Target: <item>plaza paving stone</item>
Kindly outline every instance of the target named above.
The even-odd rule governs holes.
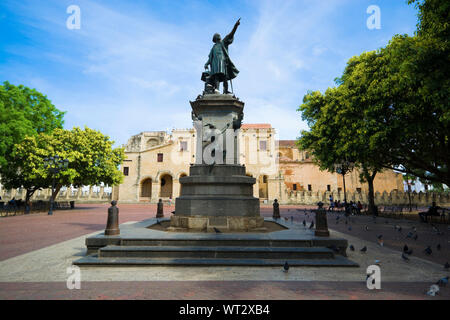
[[[432,233],[431,226],[415,223],[419,236],[417,243],[409,239],[407,243],[415,252],[408,263],[401,261],[400,252],[408,228],[412,226],[409,221],[393,221],[404,226],[403,236],[393,229],[393,223],[384,225],[384,218],[378,218],[377,223],[372,225],[370,217],[354,217],[352,232],[342,221],[336,226],[334,215],[329,216],[329,225],[334,236],[347,237],[350,243],[355,245],[357,252],[349,252],[349,258],[359,263],[362,268],[352,269],[291,268],[287,275],[276,267],[253,268],[239,267],[216,267],[82,268],[82,290],[68,290],[65,283],[67,265],[84,254],[84,240],[87,235],[96,234],[105,228],[107,204],[91,205],[78,205],[76,210],[58,211],[51,217],[44,213],[4,218],[0,219],[0,299],[271,299],[283,300],[296,299],[450,299],[449,288],[442,288],[439,296],[429,297],[424,294],[431,284],[441,277],[448,275],[448,271],[443,270],[442,263],[448,256],[448,244],[449,236],[447,226],[439,228],[445,233],[439,236]],[[120,223],[129,223],[155,217],[157,206],[145,204],[128,205],[121,204],[120,209]],[[368,290],[365,284],[365,268],[377,259],[381,260],[382,276],[382,291]],[[311,221],[311,215],[306,216],[291,206],[281,206],[282,217],[294,217],[294,224],[304,220]],[[422,238],[427,245],[441,244],[441,251],[434,250],[431,256],[421,255],[420,250],[426,244],[419,242]],[[263,216],[271,216],[271,207],[262,205],[261,212]],[[376,237],[381,232],[385,238],[384,247],[377,245]],[[366,244],[369,249],[367,254],[362,254],[357,250]],[[165,207],[166,217],[173,208]],[[369,225],[369,231],[364,230],[365,225]]]

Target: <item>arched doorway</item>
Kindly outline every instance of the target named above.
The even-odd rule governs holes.
[[[141,184],[141,188],[140,197],[143,198],[148,198],[150,201],[152,194],[152,179],[150,178],[146,178],[148,179],[143,180]]]
[[[268,179],[267,175],[261,175],[259,178],[259,198],[266,199],[268,198]]]
[[[167,174],[166,174],[162,176],[160,180],[160,197],[163,198],[171,198],[172,196],[172,192],[173,180],[171,175]]]

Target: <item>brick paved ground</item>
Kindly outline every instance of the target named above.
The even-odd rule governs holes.
[[[63,282],[16,282],[0,283],[0,299],[177,299],[352,299],[429,299],[424,293],[429,287],[430,283],[420,282],[384,282],[381,291],[368,291],[364,282],[340,282],[304,281],[174,281],[163,282],[159,281],[131,282],[83,282],[81,290],[68,290]],[[44,213],[4,218],[0,218],[0,261],[100,230],[105,229],[107,204],[93,204],[89,205],[77,205],[77,210],[57,211],[51,217]],[[337,231],[368,241],[376,242],[377,234],[383,234],[385,246],[400,251],[404,243],[413,248],[415,256],[441,264],[449,260],[449,231],[447,226],[438,226],[444,235],[434,234],[431,226],[414,222],[380,218],[374,223],[370,217],[359,216],[350,221],[351,232],[342,218],[339,224],[335,223],[336,214],[329,214],[329,226]],[[156,216],[156,205],[141,204],[129,205],[121,204],[120,209],[120,222],[137,221]],[[294,206],[281,206],[281,217],[294,217],[294,223],[299,223],[306,219],[310,223],[312,215],[305,216],[303,212],[298,212]],[[414,224],[417,228],[419,237],[417,241],[404,238]],[[442,288],[440,296],[431,299],[450,299],[449,288]],[[262,216],[271,216],[271,206],[262,206],[261,210]],[[431,245],[434,252],[430,257],[422,252],[426,245]],[[402,225],[404,231],[400,234],[394,229],[393,224]],[[173,208],[165,207],[166,217]],[[437,243],[441,244],[441,251],[435,250]],[[369,231],[365,231],[364,226],[369,225]]]
[[[213,300],[217,299],[230,300],[261,300],[338,299],[361,300],[399,300],[403,299],[426,300],[450,299],[450,290],[443,288],[439,296],[431,297],[424,294],[429,285],[422,282],[387,282],[382,284],[381,290],[368,290],[363,282],[334,282],[312,281],[207,281],[148,281],[146,282],[83,282],[80,290],[67,290],[66,283],[56,282],[47,283],[43,282],[25,283],[0,283],[0,300],[31,299],[145,299],[178,300],[186,299],[191,300]]]
[[[438,235],[430,224],[422,223],[418,221],[402,219],[396,219],[379,217],[375,220],[370,216],[353,216],[348,219],[348,224],[345,224],[345,218],[342,213],[328,213],[328,225],[330,229],[368,241],[377,242],[378,235],[382,235],[384,241],[383,245],[387,247],[401,252],[405,243],[411,249],[413,249],[413,255],[442,265],[450,261],[450,230],[448,225],[440,224],[435,225],[442,234]],[[312,220],[314,215],[309,212],[305,217],[304,211],[298,212],[297,208],[314,208],[310,206],[304,207],[285,206],[281,212],[281,216],[290,219],[293,215],[295,223],[301,223],[305,219],[309,225]],[[415,240],[406,237],[413,227],[416,227],[418,238]],[[262,208],[262,215],[267,216],[271,215],[269,208]],[[425,254],[424,250],[427,246],[431,246],[433,253],[430,255]],[[402,226],[402,231],[398,232],[393,226]],[[437,250],[437,244],[441,244],[441,250]],[[338,224],[336,218],[338,215],[340,218]],[[365,226],[368,226],[368,231],[365,230]]]

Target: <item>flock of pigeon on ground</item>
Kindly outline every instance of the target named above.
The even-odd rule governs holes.
[[[439,293],[440,287],[444,287],[448,284],[449,276],[447,276],[440,279],[435,283],[431,285],[430,289],[425,293],[430,296],[434,296]],[[341,220],[345,220],[344,222],[348,227],[348,231],[352,231],[352,227],[348,222],[355,222],[354,217],[350,216],[346,218],[342,213],[342,217],[337,214],[335,223],[339,224]],[[401,259],[406,262],[410,262],[410,257],[413,253],[413,250],[409,248],[407,244],[405,244],[401,255]],[[404,239],[410,239],[417,241],[418,239],[417,228],[413,226]],[[427,256],[433,254],[433,249],[429,245],[425,247],[424,252]],[[383,235],[379,234],[377,237],[377,241],[378,245],[383,246],[384,244]],[[431,224],[434,233],[438,235],[443,235],[443,232],[441,231],[435,226]],[[401,234],[403,230],[403,228],[395,223],[394,229]],[[286,261],[283,267],[283,272],[288,272],[289,268],[288,262]],[[444,264],[444,270],[449,272],[450,266],[449,261]],[[365,246],[359,250],[362,254],[366,253],[368,249],[367,246]],[[299,212],[303,211],[306,217],[308,216],[308,210],[295,209]],[[350,244],[349,248],[352,252],[356,251],[354,245]],[[302,222],[305,229],[307,228],[307,223],[305,217]],[[314,222],[313,220],[307,229],[314,229]],[[441,244],[437,244],[436,248],[437,252],[441,250]],[[364,225],[364,230],[369,231],[368,225]],[[291,216],[290,219],[292,224],[295,217]],[[289,217],[284,217],[285,221],[289,221]],[[380,260],[375,260],[375,264],[379,264]],[[376,223],[376,217],[373,217],[373,222]],[[389,222],[386,218],[385,224],[389,224]]]

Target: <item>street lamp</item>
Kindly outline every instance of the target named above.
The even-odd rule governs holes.
[[[52,215],[53,213],[54,196],[55,184],[55,175],[59,173],[63,170],[67,170],[69,161],[68,159],[62,159],[57,155],[51,157],[47,158],[44,159],[44,168],[49,170],[51,174],[52,178],[52,191],[50,201],[50,208],[48,214],[48,215]]]
[[[355,165],[353,164],[355,163],[345,160],[341,162],[334,165],[335,169],[335,170],[337,173],[342,175],[343,179],[344,197],[344,201],[346,209],[347,209],[346,189],[345,180],[345,176],[348,172],[352,171]]]

